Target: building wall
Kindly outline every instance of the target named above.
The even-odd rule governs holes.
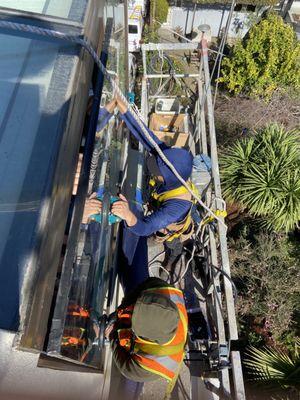
[[[203,24],[208,24],[211,28],[211,33],[213,37],[218,37],[225,27],[229,12],[229,5],[219,5],[197,5],[195,13],[194,20],[193,22],[194,5],[182,7],[177,7],[173,6],[169,8],[167,23],[172,29],[179,27],[183,30],[183,34],[189,34],[192,30],[192,24],[194,29]],[[233,38],[244,37],[252,24],[259,16],[263,10],[259,10],[258,14],[251,12],[247,12],[243,6],[241,12],[234,12],[228,35],[228,38]]]

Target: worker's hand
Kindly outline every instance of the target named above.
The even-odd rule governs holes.
[[[117,105],[118,108],[121,113],[123,114],[127,112],[128,108],[124,101],[117,95],[116,94],[115,98]]]
[[[88,223],[89,220],[91,215],[101,213],[102,207],[102,202],[95,197],[97,197],[97,193],[93,193],[89,198],[90,199],[86,200],[83,214],[82,223],[84,224]]]
[[[128,226],[133,226],[137,223],[137,219],[135,215],[131,212],[127,199],[121,193],[118,197],[122,200],[114,202],[111,209],[112,214],[113,214],[125,220]]]

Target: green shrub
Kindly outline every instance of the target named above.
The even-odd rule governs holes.
[[[281,350],[267,347],[261,349],[257,349],[253,347],[250,347],[247,354],[248,358],[244,362],[251,374],[254,380],[255,380],[268,385],[268,389],[273,388],[278,388],[286,390],[294,390],[299,397],[300,393],[300,354],[298,350],[300,347],[300,339],[296,343],[294,351],[289,354]]]
[[[289,240],[285,236],[261,232],[251,238],[247,230],[236,240],[231,239],[229,243],[232,275],[239,292],[237,307],[238,316],[243,333],[250,343],[261,344],[261,338],[264,338],[265,344],[269,342],[285,346],[288,337],[291,331],[299,335],[300,324],[295,318],[300,300],[300,291],[299,244]]]
[[[159,36],[157,30],[159,28],[155,29],[150,29],[152,28],[148,25],[145,25],[143,32],[143,37],[144,43],[157,43],[159,40]]]
[[[143,37],[145,44],[150,42],[155,43],[159,41],[158,28],[159,30],[161,24],[167,20],[168,11],[169,7],[167,0],[150,0],[150,21],[150,25],[145,25],[143,32]]]
[[[220,82],[224,83],[226,89],[235,94],[241,93],[269,98],[276,88],[281,87],[289,87],[300,88],[300,71],[299,67],[300,45],[297,40],[296,35],[292,27],[284,22],[282,18],[275,14],[268,14],[268,16],[250,29],[249,34],[244,40],[241,40],[233,47],[231,56],[223,58],[222,71]]]
[[[150,0],[151,13],[153,9],[155,10],[155,14],[154,17],[158,22],[162,23],[166,22],[168,13],[169,5],[167,0]]]
[[[261,217],[268,228],[278,231],[292,231],[300,220],[300,152],[299,131],[286,131],[278,125],[270,125],[251,138],[237,141],[231,149],[221,157],[221,175],[223,183],[223,193],[226,200],[239,203],[253,215]]]

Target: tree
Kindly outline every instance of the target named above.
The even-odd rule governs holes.
[[[267,15],[267,17],[252,27],[244,40],[239,40],[233,48],[229,57],[224,57],[222,65],[222,74],[219,81],[224,83],[226,89],[235,94],[243,93],[248,95],[261,96],[265,98],[269,98],[276,88],[281,87],[300,87],[300,70],[299,66],[300,46],[295,33],[292,27],[284,22],[282,18],[275,14],[271,13]]]
[[[150,23],[145,25],[143,33],[143,38],[146,43],[151,42],[158,42],[159,40],[158,30],[161,24],[166,21],[168,13],[169,5],[167,0],[150,0]]]
[[[166,21],[168,13],[169,5],[167,0],[150,0],[150,18],[151,20],[154,16],[154,19],[160,23],[162,23]],[[154,26],[156,26],[155,23]]]
[[[226,200],[233,202],[237,202],[251,214],[262,218],[265,225],[271,230],[289,232],[296,227],[300,219],[300,140],[297,130],[285,131],[283,127],[274,124],[265,128],[248,139],[243,139],[236,142],[221,159],[221,174],[223,185],[223,193]]]
[[[251,346],[248,351],[248,357],[244,363],[247,366],[255,380],[262,382],[272,388],[278,387],[282,389],[295,389],[299,394],[300,388],[300,355],[297,348],[300,346],[300,340],[298,340],[296,344],[294,353],[290,355],[280,350],[266,347],[261,349],[257,349]]]

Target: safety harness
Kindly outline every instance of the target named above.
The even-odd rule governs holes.
[[[169,225],[165,228],[156,234],[156,239],[158,242],[171,241],[176,238],[180,238],[180,241],[183,242],[190,238],[193,234],[194,230],[193,220],[191,214],[194,201],[190,198],[191,206],[189,212],[183,220],[173,223]],[[190,193],[185,186],[181,186],[179,187],[162,193],[158,193],[154,190],[151,194],[150,204],[153,209],[157,209],[166,201],[173,199],[181,199],[186,200],[186,195]],[[187,183],[189,187],[193,192],[197,193],[197,189],[194,184],[190,180]],[[153,181],[149,181],[151,187],[153,185]]]

